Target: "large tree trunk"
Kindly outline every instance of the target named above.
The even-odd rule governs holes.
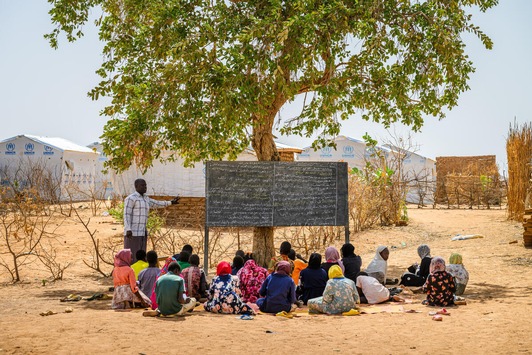
[[[270,117],[262,118],[255,117],[254,122],[261,122],[253,128],[252,145],[259,161],[279,161],[280,157],[275,144],[272,132],[273,124],[277,110],[268,116]],[[253,252],[255,260],[259,265],[266,266],[271,258],[275,255],[274,238],[274,227],[255,227],[253,233]]]

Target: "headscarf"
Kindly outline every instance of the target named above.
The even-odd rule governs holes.
[[[277,263],[277,266],[275,272],[276,274],[287,275],[287,276],[290,275],[291,267],[289,262],[285,261],[281,261]]]
[[[420,245],[419,245],[417,249],[417,252],[421,259],[425,258],[426,257],[430,257],[430,248],[428,245],[424,244]]]
[[[345,268],[340,258],[339,252],[338,251],[335,247],[331,246],[326,249],[325,254],[326,262],[329,263],[337,263],[343,273],[345,270]]]
[[[328,275],[329,279],[333,279],[342,278],[344,277],[343,273],[341,269],[338,265],[334,265],[329,268]]]
[[[354,255],[355,247],[350,243],[346,243],[341,247],[341,251],[343,258],[349,257]]]
[[[445,271],[446,267],[445,266],[445,262],[443,258],[439,256],[435,256],[437,257],[433,257],[430,266],[430,273],[432,274],[436,272],[443,271]]]
[[[386,279],[387,263],[387,261],[382,258],[381,253],[383,251],[388,248],[385,246],[378,246],[376,253],[373,260],[370,262],[365,271],[369,274],[374,273],[379,273],[377,272],[383,273],[384,277],[384,281]]]
[[[312,269],[320,269],[321,265],[322,258],[321,254],[317,253],[312,253],[309,258],[309,262],[307,268]]]
[[[266,269],[257,265],[253,259],[249,259],[251,260],[246,261],[243,267],[239,270],[237,274],[240,280],[240,288],[242,295],[242,301],[247,302],[255,303],[259,296],[260,298],[259,291],[261,286],[268,274]]]
[[[162,276],[168,273],[168,269],[169,265],[173,262],[177,262],[177,261],[172,255],[165,260],[165,263],[156,277],[156,281]],[[154,282],[152,289],[152,293],[150,298],[152,305],[152,309],[157,309],[158,305],[156,301],[156,291],[155,293],[156,286],[156,282]]]
[[[160,277],[168,273],[168,269],[169,265],[173,262],[177,262],[177,261],[174,257],[170,256],[165,260],[165,264],[164,265],[161,269],[159,273],[156,278],[156,280]]]
[[[114,266],[117,267],[130,266],[131,264],[132,257],[132,253],[130,249],[122,249],[115,255],[114,260]]]
[[[232,271],[231,266],[227,261],[222,261],[218,264],[217,268],[216,273],[217,276],[230,275]]]
[[[463,263],[461,254],[457,253],[452,253],[449,259],[449,263],[452,264],[461,264]]]

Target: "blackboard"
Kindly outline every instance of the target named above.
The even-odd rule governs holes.
[[[348,219],[347,194],[348,190],[347,163],[341,162],[251,162],[245,161],[231,162],[209,161],[206,165],[206,227],[221,226],[312,226],[346,226]]]

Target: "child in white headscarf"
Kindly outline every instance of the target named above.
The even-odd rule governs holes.
[[[373,259],[367,267],[365,271],[368,275],[377,279],[380,283],[385,284],[386,282],[387,265],[387,261],[389,256],[389,249],[385,246],[379,246],[376,251],[375,257]]]

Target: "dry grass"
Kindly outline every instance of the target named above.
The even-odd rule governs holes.
[[[514,127],[510,126],[509,132],[506,144],[507,155],[508,159],[508,220],[522,221],[525,210],[525,203],[527,195],[531,193],[532,186],[531,182],[532,172],[531,161],[532,163],[532,123],[527,123],[521,126],[514,122]]]

